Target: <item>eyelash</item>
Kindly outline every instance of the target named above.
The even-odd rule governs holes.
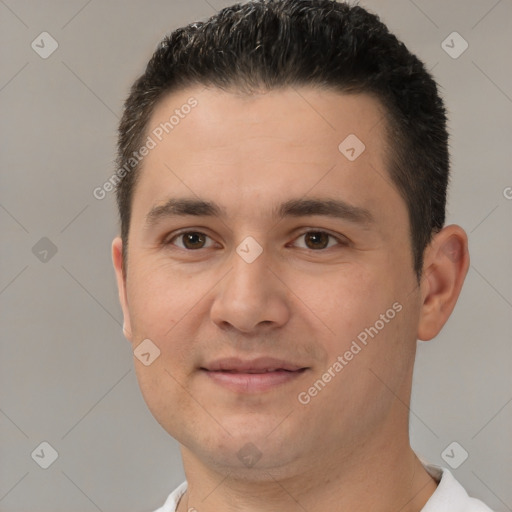
[[[310,229],[299,234],[294,240],[294,241],[301,237],[310,233],[321,234],[325,234],[332,239],[336,240],[339,246],[348,246],[349,244],[348,240],[347,240],[342,237],[336,236],[328,232],[323,230]],[[206,233],[199,231],[187,230],[175,234],[169,239],[163,242],[164,246],[174,245],[173,241],[181,236],[192,233],[195,234],[205,235],[207,237],[211,239]],[[314,252],[320,252],[325,251],[333,247],[328,244],[327,247],[320,249],[310,249],[307,247],[300,247],[301,249],[305,249]],[[178,248],[188,252],[196,252],[202,249],[207,249],[211,247],[203,247],[196,249],[188,249],[184,247],[178,247]]]

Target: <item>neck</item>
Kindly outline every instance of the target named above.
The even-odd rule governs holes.
[[[325,510],[359,512],[370,510],[374,512],[420,512],[438,485],[424,468],[410,447],[407,433],[408,425],[405,421],[406,436],[399,436],[397,431],[386,432],[385,425],[381,433],[365,440],[349,454],[331,449],[321,455],[312,456],[307,462],[303,460],[293,468],[260,470],[254,479],[238,477],[236,469],[230,468],[225,471],[207,466],[185,447],[181,447],[188,488],[179,505],[178,512],[187,512],[195,509],[201,512],[227,511],[262,512],[278,510],[285,512],[303,511],[318,512]]]

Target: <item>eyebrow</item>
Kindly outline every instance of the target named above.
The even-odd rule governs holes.
[[[323,216],[343,219],[355,223],[366,225],[374,223],[375,219],[369,210],[338,199],[322,198],[306,199],[301,198],[297,199],[290,199],[272,210],[272,219],[281,219],[287,217],[318,216]],[[146,216],[145,224],[148,229],[164,219],[179,216],[207,216],[227,219],[226,211],[216,203],[200,199],[186,198],[169,198],[164,204],[154,206]]]

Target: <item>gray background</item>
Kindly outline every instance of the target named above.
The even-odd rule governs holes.
[[[153,420],[138,390],[130,347],[121,330],[122,320],[110,257],[110,242],[118,231],[113,193],[100,202],[91,193],[116,170],[113,162],[118,118],[130,83],[136,78],[165,32],[209,15],[232,2],[219,0],[73,1],[0,0],[1,66],[0,70],[1,136],[2,141],[0,202],[1,246],[0,304],[3,320],[0,365],[0,511],[138,512],[160,506],[169,492],[184,479],[177,443]],[[447,466],[440,454],[455,440],[470,454],[454,474],[470,492],[498,511],[512,510],[512,427],[511,324],[512,312],[511,229],[512,195],[511,155],[512,77],[509,58],[512,45],[512,0],[447,1],[443,0],[375,0],[360,2],[378,13],[393,31],[433,70],[449,109],[453,171],[447,221],[461,224],[469,234],[472,264],[457,308],[441,335],[433,342],[420,343],[412,402],[411,429],[413,448],[430,462]],[[30,455],[45,440],[60,454],[50,468],[43,470]],[[470,44],[467,50],[455,60],[440,45],[455,30]],[[60,46],[45,60],[30,45],[45,30]],[[457,51],[462,41],[447,41]],[[456,447],[454,459],[463,453]]]

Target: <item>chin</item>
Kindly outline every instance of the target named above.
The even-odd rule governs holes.
[[[234,434],[230,436],[223,428],[221,433],[217,431],[218,437],[199,435],[195,438],[189,430],[183,440],[177,439],[190,454],[201,459],[204,463],[223,473],[236,472],[237,477],[264,481],[270,478],[269,473],[282,472],[284,468],[302,458],[304,449],[295,442],[296,436],[278,436],[274,433],[269,436],[268,426],[261,434],[249,428],[242,430],[229,430]]]

